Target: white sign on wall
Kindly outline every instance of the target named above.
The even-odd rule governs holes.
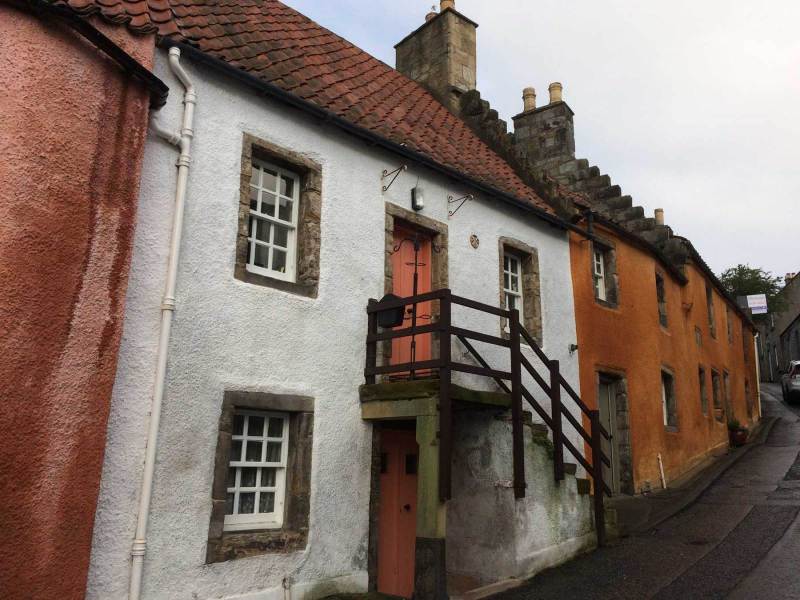
[[[751,295],[747,296],[748,307],[749,307],[754,315],[761,314],[768,314],[768,309],[766,295],[764,294],[759,294],[757,295]]]

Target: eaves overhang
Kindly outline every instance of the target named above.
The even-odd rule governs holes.
[[[532,215],[550,225],[559,229],[584,233],[580,228],[520,198],[491,186],[453,168],[438,162],[423,153],[418,152],[353,123],[332,112],[238,68],[189,44],[167,38],[160,38],[158,44],[161,48],[178,47],[189,59],[208,66],[256,90],[262,95],[302,111],[368,143],[382,148],[408,160],[424,166],[488,196],[502,201]]]

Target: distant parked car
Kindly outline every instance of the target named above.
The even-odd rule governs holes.
[[[800,400],[800,361],[792,361],[789,365],[787,372],[782,375],[782,389],[784,401],[793,402]]]

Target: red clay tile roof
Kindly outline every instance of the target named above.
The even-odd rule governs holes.
[[[463,121],[450,112],[419,84],[277,0],[51,0],[56,4],[66,5],[82,15],[98,14],[107,21],[125,25],[135,32],[150,33],[189,44],[208,54],[350,121],[354,124],[425,155],[438,163],[553,214],[553,210],[519,178],[512,168],[473,133]]]

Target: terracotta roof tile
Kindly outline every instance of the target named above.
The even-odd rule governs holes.
[[[552,209],[516,175],[512,168],[473,133],[462,120],[451,113],[420,85],[360,49],[277,0],[51,0],[55,4],[66,5],[82,15],[98,14],[109,22],[123,24],[138,33],[157,33],[162,37],[190,44],[202,51],[336,114],[383,137],[424,154],[440,164],[552,213]]]

